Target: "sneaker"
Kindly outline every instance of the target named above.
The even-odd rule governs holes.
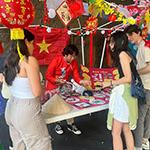
[[[69,125],[68,123],[67,128],[67,129],[77,135],[80,135],[81,133],[81,131],[74,125],[76,124]]]
[[[143,139],[142,146],[143,149],[148,150],[150,149],[150,147],[149,140],[147,139]]]
[[[57,124],[55,127],[55,129],[56,133],[60,135],[64,133],[64,132],[60,124]]]
[[[9,146],[9,150],[13,150],[13,147]]]

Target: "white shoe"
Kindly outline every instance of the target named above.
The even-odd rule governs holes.
[[[81,133],[81,131],[74,125],[76,124],[69,125],[68,123],[67,128],[67,129],[77,135],[80,135]]]
[[[148,150],[150,149],[150,144],[148,139],[143,139],[142,146],[143,149]]]
[[[64,133],[63,129],[60,124],[57,124],[55,127],[55,129],[56,133],[60,135]]]
[[[9,150],[13,150],[13,147],[9,146]]]

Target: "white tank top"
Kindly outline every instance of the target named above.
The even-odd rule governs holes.
[[[25,77],[19,77],[17,76],[14,80],[12,86],[10,86],[10,91],[12,95],[13,96],[19,98],[35,98],[35,97],[32,92],[31,86],[29,82],[29,79]]]

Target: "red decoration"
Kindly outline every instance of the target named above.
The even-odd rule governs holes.
[[[145,46],[150,48],[150,40],[145,40]]]
[[[69,7],[69,11],[70,11],[72,17],[75,18],[76,18],[84,13],[84,8],[82,0],[67,0],[67,3]]]
[[[26,28],[30,31],[35,35],[34,46],[33,56],[36,57],[39,62],[40,65],[48,65],[51,61],[56,55],[62,55],[62,52],[63,50],[69,42],[70,38],[70,37],[67,32],[69,30],[65,29],[57,28],[52,28],[50,33],[49,31],[49,33],[45,31],[45,28],[37,27],[33,28]]]
[[[80,31],[77,31],[76,33],[79,37],[81,33],[80,32]]]
[[[34,18],[34,8],[31,2],[29,1],[31,0],[0,0],[0,15],[1,23],[8,27],[9,28],[22,28],[26,27],[30,24],[31,24]]]
[[[69,10],[69,7],[67,3],[66,2],[65,0],[63,3],[62,1],[62,4],[58,7],[56,11],[58,15],[61,20],[65,25],[66,26],[69,24],[72,19],[72,16]]]
[[[2,42],[0,42],[0,55],[3,54],[4,48],[3,50]]]
[[[94,16],[91,17],[90,16],[86,22],[86,30],[90,30],[91,31],[90,34],[90,46],[89,49],[90,47],[89,53],[90,57],[89,66],[92,67],[93,65],[93,34],[96,34],[96,32],[98,24],[98,19]]]
[[[90,49],[89,54],[90,55],[89,66],[92,67],[93,67],[93,35],[94,34],[90,33],[90,47],[89,45]]]
[[[116,15],[113,14],[109,16],[108,19],[108,20],[113,22],[116,21],[117,18]]]
[[[98,23],[98,19],[94,16],[93,17],[89,17],[87,21],[86,22],[86,29],[88,30],[92,30],[93,31],[97,30]]]

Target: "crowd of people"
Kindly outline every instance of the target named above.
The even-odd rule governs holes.
[[[109,108],[107,120],[107,129],[112,130],[113,148],[115,150],[123,150],[123,142],[121,134],[123,132],[125,139],[127,150],[135,150],[150,149],[149,143],[150,129],[150,53],[150,49],[144,40],[141,35],[141,29],[136,25],[128,25],[124,31],[117,31],[111,35],[109,46],[113,64],[119,71],[119,80],[111,80],[111,82],[102,82],[101,87],[113,87],[110,97],[109,104]],[[0,78],[1,82],[6,82],[10,90],[11,96],[7,102],[5,113],[5,118],[8,125],[11,139],[13,144],[9,149],[16,150],[51,150],[51,139],[45,121],[41,114],[41,106],[40,99],[42,91],[40,79],[40,69],[37,60],[32,55],[34,47],[33,43],[34,39],[34,35],[24,28],[24,38],[15,40],[12,39],[10,48],[4,62],[4,69],[3,74],[0,74]],[[92,84],[90,80],[84,80],[80,77],[77,62],[75,58],[78,56],[79,52],[78,48],[74,44],[69,44],[64,49],[61,56],[56,56],[49,65],[45,75],[46,82],[45,87],[45,95],[48,95],[49,102],[54,95],[56,91],[61,86],[67,83],[71,77],[79,84],[85,86],[89,86]],[[142,80],[144,86],[146,99],[145,98],[145,103],[138,103],[138,100],[134,97],[132,97],[130,91],[132,78],[133,68],[136,68]],[[77,135],[82,133],[76,126],[73,118],[67,120],[67,129]],[[129,41],[137,45],[137,53],[136,55],[137,65],[135,65],[133,58],[128,46]],[[64,131],[60,121],[56,124],[55,131],[59,134],[63,134]]]

